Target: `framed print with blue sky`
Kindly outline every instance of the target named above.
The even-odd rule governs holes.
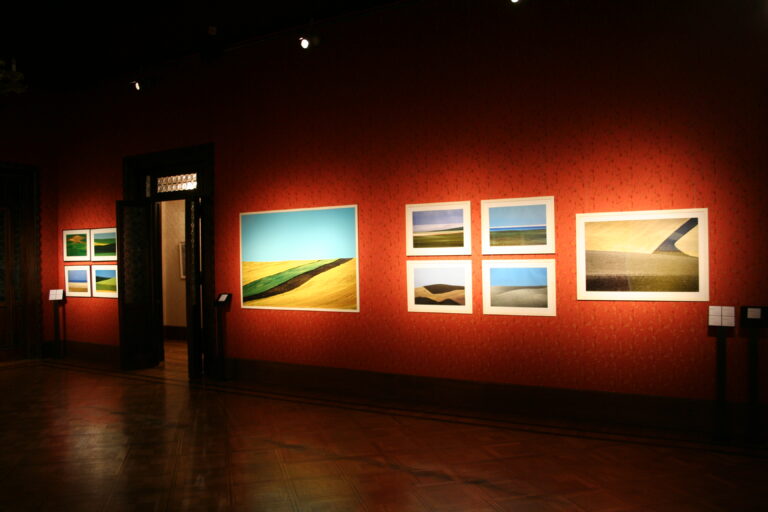
[[[555,237],[554,196],[528,198],[481,200],[482,254],[555,254]]]
[[[578,300],[680,301],[709,301],[708,216],[708,209],[682,209],[672,210],[576,214],[577,296]]]
[[[483,314],[538,316],[556,316],[556,290],[555,259],[526,259],[524,260],[486,260],[482,261],[483,280]]]
[[[90,229],[74,229],[72,230],[63,230],[63,261],[90,261],[91,257],[90,248]]]
[[[90,229],[91,261],[117,261],[117,245],[116,247],[117,237],[116,228],[99,228],[99,229]]]
[[[90,265],[85,265],[64,266],[65,280],[65,295],[71,297],[91,297]]]
[[[117,265],[91,265],[92,297],[118,298],[118,286]]]
[[[358,250],[357,243],[357,205],[258,212],[240,214],[241,304],[243,308],[359,312]]]
[[[413,312],[454,313],[472,313],[472,268],[470,260],[429,260],[423,261],[410,260],[406,262],[407,268],[407,289],[408,311]]]
[[[441,255],[471,255],[471,228],[470,201],[455,202],[416,204],[406,204],[406,256]]]

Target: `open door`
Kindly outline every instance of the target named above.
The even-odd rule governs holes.
[[[132,370],[156,367],[163,358],[162,284],[160,270],[156,264],[157,246],[155,204],[147,199],[136,201],[118,201],[116,208],[118,251],[118,265],[119,293],[118,300],[120,331],[121,365],[124,370]]]

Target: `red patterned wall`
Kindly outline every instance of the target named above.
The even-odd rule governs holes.
[[[321,24],[321,47],[301,53],[287,34],[225,55],[216,62],[186,65],[158,78],[156,90],[140,96],[116,87],[77,98],[67,109],[75,127],[64,135],[57,161],[58,238],[63,228],[114,226],[114,201],[121,196],[121,164],[124,156],[214,141],[216,154],[216,291],[239,291],[239,212],[359,204],[360,314],[242,309],[234,303],[228,321],[229,356],[284,362],[525,385],[698,398],[713,396],[714,348],[706,327],[706,303],[576,301],[575,275],[575,213],[709,207],[711,305],[768,304],[768,277],[763,270],[768,241],[765,228],[766,163],[765,29],[736,7],[716,15],[694,1],[677,7],[589,9],[594,4],[529,2],[518,9],[507,2],[434,2],[404,3],[353,21]],[[483,199],[555,195],[556,219],[557,317],[485,316],[481,314],[480,203]],[[406,312],[404,204],[472,200],[474,315],[411,313]],[[72,298],[67,306],[68,338],[94,343],[117,344],[116,300]],[[742,337],[730,343],[732,397],[743,399],[745,344]],[[43,247],[56,247],[62,252],[46,230]]]

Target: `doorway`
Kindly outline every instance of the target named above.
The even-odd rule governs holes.
[[[177,199],[159,202],[160,230],[160,247],[162,274],[163,336],[164,373],[169,377],[186,378],[188,374],[186,288],[186,256],[185,225],[185,200]]]
[[[213,234],[213,145],[206,145],[124,158],[124,200],[117,202],[116,211],[118,238],[118,276],[121,286],[118,304],[120,327],[120,355],[122,368],[128,370],[156,368],[166,359],[166,344],[169,348],[168,361],[182,362],[186,348],[187,377],[191,379],[207,376],[218,378],[220,351],[215,338]]]

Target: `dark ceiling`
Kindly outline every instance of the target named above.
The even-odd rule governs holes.
[[[252,39],[256,39],[325,20],[355,16],[396,2],[392,0],[306,0],[254,1],[247,4],[232,1],[194,0],[171,2],[138,0],[127,2],[104,2],[96,7],[68,2],[20,2],[0,8],[0,57],[9,68],[12,58],[19,72],[23,73],[27,89],[57,89],[78,87],[109,76],[128,73],[160,64],[168,60],[216,48],[221,49]],[[210,35],[211,27],[215,27],[215,35]]]

